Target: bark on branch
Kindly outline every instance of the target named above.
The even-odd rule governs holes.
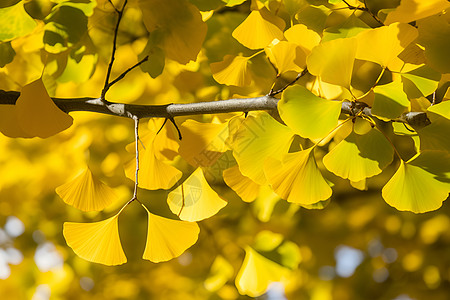
[[[235,112],[244,112],[264,110],[271,111],[276,110],[279,99],[267,95],[262,97],[251,98],[220,100],[216,101],[181,104],[151,105],[140,105],[117,103],[106,101],[102,101],[101,98],[52,98],[55,104],[63,111],[67,113],[75,111],[86,111],[130,118],[136,117],[141,118],[148,118],[153,117],[170,119],[179,116],[206,114],[213,114]],[[410,112],[404,114],[399,118],[393,121],[407,123],[415,128],[421,128],[431,123],[424,112]],[[14,105],[19,97],[20,93],[15,91],[6,91],[0,90],[0,105]],[[354,113],[355,109],[350,102],[343,102],[341,110],[341,113],[350,115]],[[370,107],[366,107],[362,109],[362,113],[368,116],[372,116]]]

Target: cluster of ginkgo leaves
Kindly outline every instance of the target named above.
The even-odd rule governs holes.
[[[137,155],[124,166],[126,176],[135,181],[139,188],[151,190],[168,189],[167,204],[175,217],[167,218],[154,214],[135,197],[129,201],[113,216],[103,221],[90,223],[65,222],[63,232],[67,243],[77,255],[89,261],[109,265],[120,265],[127,261],[119,237],[118,218],[130,202],[137,200],[148,213],[148,232],[143,258],[155,262],[167,261],[180,255],[197,241],[200,229],[197,223],[217,214],[228,203],[209,184],[202,168],[212,167],[225,152],[232,153],[235,165],[223,171],[223,181],[245,202],[276,196],[305,208],[324,208],[333,194],[329,172],[350,182],[358,190],[368,189],[367,179],[379,174],[394,162],[398,168],[381,191],[386,202],[397,209],[420,213],[438,209],[450,192],[450,97],[448,90],[436,97],[437,89],[446,89],[450,71],[448,55],[450,36],[449,2],[445,0],[420,1],[402,0],[396,6],[371,10],[370,1],[315,1],[315,6],[304,0],[267,1],[252,0],[244,20],[230,34],[249,55],[229,52],[219,61],[209,63],[212,78],[220,84],[243,90],[258,85],[254,65],[261,64],[259,57],[264,56],[263,63],[275,70],[274,85],[265,91],[272,96],[281,94],[276,118],[266,112],[250,112],[246,115],[232,114],[204,123],[188,119],[177,126],[183,138],[178,140],[174,126],[154,118],[149,120],[146,133],[126,148]],[[84,82],[93,74],[97,60],[96,49],[87,29],[96,8],[114,7],[110,14],[122,13],[120,7],[126,8],[127,1],[87,1],[53,0],[47,16],[30,16],[21,0],[0,8],[0,57],[1,75],[11,86],[18,85],[22,91],[15,105],[0,105],[0,131],[8,137],[49,137],[68,128],[73,120],[56,106],[49,95],[49,83]],[[156,78],[163,73],[167,60],[182,64],[205,59],[203,51],[209,20],[246,1],[139,0],[129,2],[138,9],[149,38],[139,57],[141,70]],[[263,231],[255,240],[254,245],[245,247],[246,256],[235,280],[240,293],[255,296],[263,294],[270,282],[284,280],[299,263],[298,248],[280,235]],[[87,169],[55,190],[65,203],[83,211],[101,211],[115,202],[112,190]],[[227,261],[219,255],[213,265],[211,281],[226,282],[233,274]],[[393,134],[409,137],[413,141],[415,156],[404,158],[392,141]],[[405,123],[402,117],[407,112],[426,113],[431,124],[423,127]],[[195,169],[185,180],[177,164],[180,157]],[[271,260],[260,253],[276,251],[282,259],[280,263]],[[351,102],[352,113],[340,114],[343,102]],[[375,74],[367,83],[357,83],[362,74]],[[17,67],[25,64],[26,75],[18,74]],[[329,21],[336,12],[343,12],[337,21]],[[370,115],[357,107],[370,107]],[[289,82],[277,92],[274,88]],[[31,35],[32,41],[22,38]]]

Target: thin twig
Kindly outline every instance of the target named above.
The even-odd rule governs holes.
[[[139,134],[138,130],[139,126],[139,119],[136,115],[132,118],[134,119],[135,129],[135,151],[136,161],[135,176],[135,180],[134,191],[132,199],[137,200],[137,193],[138,185],[139,179],[138,181],[139,175],[139,149],[138,144],[139,138]]]
[[[273,97],[274,96],[280,93],[281,93],[290,86],[294,84],[296,82],[302,77],[308,73],[308,71],[306,67],[301,73],[299,73],[293,81],[287,84],[282,88],[276,91],[271,90],[267,96]]]
[[[101,98],[104,103],[106,101],[105,96],[110,87],[109,81],[111,74],[112,69],[115,58],[115,54],[117,47],[117,40],[119,25],[123,15],[124,10],[128,0],[125,0],[122,9],[120,10],[117,9],[110,0],[108,1],[111,3],[118,15],[118,18],[114,31],[113,45],[112,52],[105,80],[104,87],[101,94]]]
[[[117,82],[124,78],[129,72],[143,63],[147,61],[149,57],[147,56],[140,61],[125,71],[115,79],[108,84],[108,89]]]

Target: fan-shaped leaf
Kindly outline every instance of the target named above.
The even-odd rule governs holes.
[[[205,280],[204,285],[206,289],[212,292],[219,290],[229,279],[231,279],[234,273],[234,270],[231,264],[221,256],[219,254],[215,259],[211,267],[209,277]]]
[[[320,35],[306,26],[302,24],[296,24],[285,31],[284,34],[288,41],[296,44],[302,48],[306,54],[311,53],[311,50],[320,43],[321,39]]]
[[[375,97],[372,109],[372,114],[382,117],[392,119],[396,118],[406,111],[410,103],[407,96],[403,90],[403,83],[399,79],[384,85],[377,85],[374,89]]]
[[[248,66],[249,57],[236,56],[230,55],[226,55],[223,61],[215,63],[213,63],[210,65],[213,76],[216,81],[222,84],[240,86],[246,86],[250,84],[252,78]]]
[[[191,222],[198,221],[208,218],[214,215],[227,204],[208,184],[204,176],[201,168],[197,168],[181,185],[169,193],[167,200],[169,206],[172,212],[178,215],[180,219]]]
[[[265,48],[265,51],[270,60],[277,70],[279,75],[285,72],[290,71],[301,72],[305,68],[306,64],[306,55],[304,51],[298,46],[296,44],[284,41],[281,41],[273,46]]]
[[[426,1],[416,0],[401,0],[400,5],[387,15],[385,22],[386,25],[396,22],[407,23],[427,17],[438,13],[450,7],[450,3],[445,0],[430,0]]]
[[[66,222],[64,223],[63,234],[66,241],[76,254],[82,258],[92,262],[108,265],[118,265],[128,262],[122,248],[119,236],[118,227],[118,218],[120,212],[118,214],[108,219],[99,222],[89,223],[80,223]]]
[[[236,165],[232,167],[223,171],[223,178],[225,182],[230,188],[234,190],[243,201],[247,202],[251,202],[255,200],[258,195],[260,186],[254,182],[249,178],[245,176],[240,172],[239,167]]]
[[[0,9],[0,41],[9,41],[18,37],[20,37],[30,33],[36,27],[36,23],[33,19],[25,10],[23,1],[19,1],[18,3],[12,6],[6,7]]]

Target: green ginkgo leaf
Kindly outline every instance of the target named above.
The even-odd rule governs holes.
[[[21,1],[14,5],[0,9],[0,41],[9,41],[14,39],[25,35],[31,33],[37,24],[24,8],[24,1]]]
[[[446,118],[442,117],[438,117],[433,119],[431,124],[417,131],[420,138],[420,147],[421,151],[428,150],[438,150],[445,151],[450,153],[450,120]],[[431,116],[432,114],[428,114]]]
[[[333,101],[321,98],[315,95],[304,87],[300,85],[288,87],[284,92],[281,100],[278,104],[278,110],[283,121],[296,133],[303,137],[313,139],[325,137],[327,135],[337,126],[339,116],[341,109],[341,101]],[[320,119],[320,123],[316,121]]]
[[[444,101],[440,103],[429,107],[427,110],[427,111],[443,117],[450,120],[450,101]],[[435,116],[431,115],[429,116],[432,121],[433,121],[434,117]]]
[[[418,98],[422,96],[427,96],[434,92],[437,88],[441,77],[441,74],[424,64],[423,66],[408,72],[401,74],[403,83],[404,91],[408,94],[409,98]]]
[[[290,153],[285,156],[281,162],[274,159],[267,159],[265,165],[266,177],[274,190],[281,198],[285,199],[289,202],[305,205],[310,205],[329,198],[332,194],[332,190],[321,174],[316,163],[313,152],[314,147],[294,153]]]
[[[379,85],[374,88],[375,96],[374,102],[372,108],[372,113],[380,117],[392,119],[396,118],[406,111],[410,103],[407,96],[403,90],[403,83],[399,80],[394,80],[393,82],[383,85]]]
[[[425,151],[415,156],[407,162],[401,161],[400,165],[397,171],[382,190],[382,195],[385,201],[390,205],[401,211],[411,211],[415,213],[422,213],[435,210],[441,207],[443,201],[448,197],[450,190],[450,154],[438,151]]]
[[[360,135],[353,132],[343,140],[326,155],[324,156],[323,161],[325,167],[336,175],[354,182],[357,182],[381,173],[384,168],[392,162],[394,152],[391,145],[382,134],[377,129],[373,128],[366,135]]]

